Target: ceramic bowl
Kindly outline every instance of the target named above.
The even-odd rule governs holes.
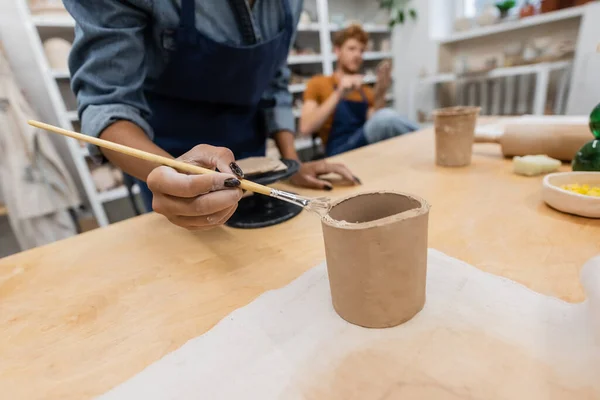
[[[563,212],[590,218],[600,218],[600,198],[576,193],[562,189],[562,185],[574,184],[600,186],[600,172],[563,172],[546,175],[543,181],[543,189],[542,196],[544,201],[551,207]]]

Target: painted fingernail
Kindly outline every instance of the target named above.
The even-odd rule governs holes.
[[[354,176],[353,175],[354,180],[357,184],[362,185],[362,183],[360,179],[358,177]]]
[[[234,174],[240,178],[244,178],[244,173],[237,163],[233,162],[229,165]]]
[[[333,187],[328,185],[325,185],[324,188],[326,191],[332,191],[333,189]]]
[[[239,187],[241,183],[238,179],[234,178],[229,178],[224,181],[224,186],[227,188],[232,188]]]

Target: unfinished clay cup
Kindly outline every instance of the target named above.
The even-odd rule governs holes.
[[[388,191],[362,193],[334,202],[330,213],[322,221],[327,264],[333,307],[342,318],[356,325],[372,328],[383,328],[396,326],[409,320],[423,308],[425,301],[427,259],[429,206],[424,200],[410,194]]]
[[[480,111],[480,107],[472,107],[461,106],[438,109],[433,112],[435,128],[436,165],[451,167],[461,167],[471,165],[472,151],[476,122]]]

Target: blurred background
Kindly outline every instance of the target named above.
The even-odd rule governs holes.
[[[573,0],[512,0],[506,1],[472,0],[306,0],[294,44],[290,50],[288,64],[292,73],[289,88],[294,97],[294,113],[299,117],[307,80],[318,74],[332,74],[336,64],[331,41],[333,33],[353,22],[360,22],[370,38],[364,57],[363,73],[366,84],[375,85],[377,65],[385,59],[393,62],[393,85],[386,97],[388,104],[402,115],[427,127],[432,123],[431,113],[435,108],[456,105],[479,105],[482,115],[587,115],[598,104],[600,57],[596,51],[600,35],[600,4],[595,1]],[[25,104],[32,117],[67,129],[80,130],[76,99],[71,90],[67,59],[74,36],[75,23],[58,0],[13,0],[0,2],[0,63],[3,82],[18,88],[20,96],[0,100],[5,104],[0,110],[8,118],[14,117],[6,103]],[[73,235],[139,215],[145,211],[139,197],[139,188],[109,163],[98,163],[91,159],[86,148],[74,140],[53,135],[49,139],[73,185],[75,203],[65,209],[73,223]],[[0,257],[29,248],[14,230],[22,215],[2,199],[0,183]],[[296,146],[304,160],[313,159],[321,146],[317,138],[297,137]],[[6,137],[25,127],[17,123],[0,125],[0,137]],[[268,154],[277,158],[277,150],[271,144]],[[4,197],[7,197],[7,175],[0,175],[5,182]],[[46,237],[39,243],[53,241],[52,237]]]

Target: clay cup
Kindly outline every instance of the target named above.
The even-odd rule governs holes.
[[[471,165],[472,151],[476,122],[480,111],[480,107],[459,106],[439,109],[433,112],[435,128],[436,165],[450,167],[461,167]]]
[[[410,320],[424,307],[426,294],[427,249],[429,206],[424,200],[412,195],[393,191],[380,191],[354,195],[335,202],[328,216],[322,220],[327,266],[333,305],[336,312],[344,319],[353,324],[370,328],[383,328],[396,326]]]

